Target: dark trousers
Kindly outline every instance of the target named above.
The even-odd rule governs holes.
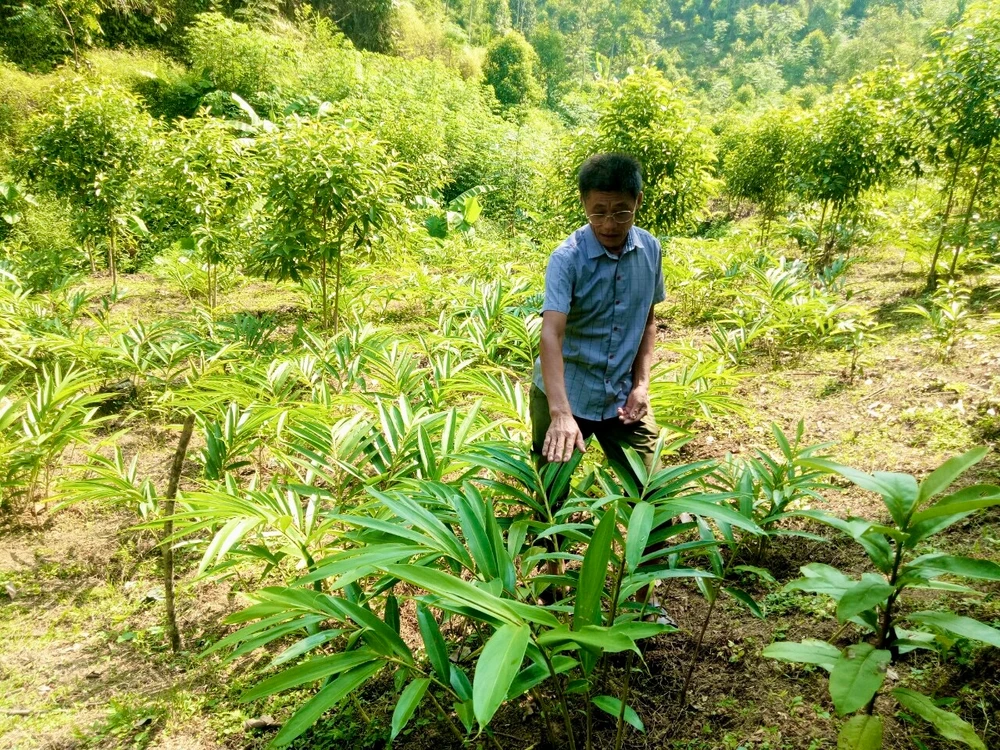
[[[650,409],[640,422],[626,425],[617,417],[601,420],[590,420],[573,416],[585,440],[592,435],[596,437],[607,458],[631,471],[623,446],[630,446],[637,452],[648,470],[652,469],[655,445],[659,434],[659,429]],[[534,383],[530,389],[530,414],[532,426],[532,451],[540,468],[549,462],[542,454],[542,447],[551,422],[547,397]],[[555,508],[562,504],[563,498],[550,498]]]

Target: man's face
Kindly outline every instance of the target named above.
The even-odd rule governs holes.
[[[587,193],[582,199],[584,210],[596,236],[603,246],[611,251],[619,251],[624,245],[629,231],[633,225],[635,213],[642,201],[642,192],[636,199],[627,193],[599,191],[594,190]],[[625,217],[625,222],[618,222]]]

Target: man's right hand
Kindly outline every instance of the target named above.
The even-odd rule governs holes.
[[[541,452],[549,462],[566,462],[572,459],[574,448],[586,453],[586,446],[580,429],[572,415],[553,415]]]

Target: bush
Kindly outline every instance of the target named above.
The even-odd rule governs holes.
[[[6,236],[0,237],[0,256],[9,270],[20,280],[24,287],[39,291],[46,291],[56,286],[69,275],[85,269],[87,262],[74,236],[69,207],[64,202],[44,196],[38,196],[27,206],[20,220],[11,226]]]
[[[713,185],[712,172],[715,162],[715,154],[710,132],[683,92],[653,69],[645,68],[625,78],[620,84],[608,84],[596,126],[579,129],[566,137],[556,175],[559,185],[555,193],[554,219],[563,230],[577,227],[582,220],[576,177],[579,165],[591,154],[609,151],[629,153],[642,161],[645,184],[644,199],[639,220],[642,226],[653,232],[667,233],[690,229],[706,204]]]
[[[44,106],[50,95],[50,89],[54,80],[53,76],[44,77],[29,75],[17,69],[14,65],[0,60],[0,142],[15,143],[18,137],[18,131],[32,114]]]
[[[0,49],[6,57],[17,62],[23,69],[36,72],[49,72],[69,51],[63,34],[64,28],[53,9],[25,3],[21,5],[6,5],[0,9]]]
[[[197,73],[190,72],[183,66],[158,52],[131,50],[102,50],[91,51],[86,58],[97,78],[120,85],[142,98],[152,116],[173,119],[180,116],[192,116],[197,109],[201,99],[212,84]]]
[[[483,69],[485,81],[494,89],[498,101],[506,108],[511,108],[534,104],[541,100],[541,90],[535,78],[534,71],[538,56],[522,35],[514,31],[509,31],[505,36],[495,39],[488,47]]]
[[[288,83],[296,58],[295,48],[289,39],[270,34],[261,29],[229,19],[216,11],[198,15],[188,32],[188,49],[192,70],[210,80],[217,88],[227,92],[235,92],[252,104],[257,105]]]
[[[116,241],[124,238],[128,217],[135,212],[135,192],[138,175],[145,163],[155,126],[134,96],[118,87],[109,85],[93,87],[82,81],[75,81],[67,86],[47,111],[36,116],[28,123],[25,140],[30,146],[20,163],[28,177],[40,187],[70,202],[80,236],[89,243],[101,238],[108,240],[108,257],[112,278],[116,279]]]

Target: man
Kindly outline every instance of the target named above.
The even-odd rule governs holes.
[[[588,223],[568,237],[551,255],[546,272],[540,354],[535,366],[530,396],[533,450],[539,463],[569,461],[575,450],[586,451],[585,440],[594,434],[609,460],[629,469],[623,446],[633,447],[651,470],[658,430],[649,403],[649,379],[656,333],[654,306],[665,299],[660,243],[649,233],[633,225],[643,199],[640,163],[628,155],[607,153],[593,156],[583,163],[578,176],[580,196]],[[648,601],[658,612],[660,622],[673,623],[653,596]],[[645,588],[637,594],[641,602],[648,596]]]
[[[609,460],[629,467],[622,446],[632,446],[650,467],[658,431],[649,405],[649,381],[656,330],[653,306],[665,299],[659,241],[633,223],[642,202],[641,165],[632,157],[620,154],[599,154],[588,159],[579,170],[579,189],[588,224],[575,231],[551,254],[546,273],[540,355],[536,362],[530,397],[533,450],[542,462],[567,462],[576,450],[585,451],[585,439],[594,434]]]

